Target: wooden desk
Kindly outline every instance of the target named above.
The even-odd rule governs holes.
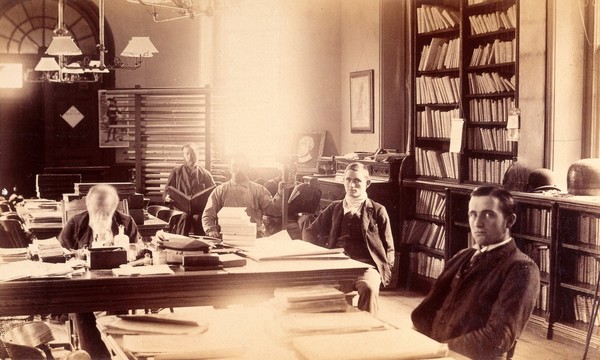
[[[45,239],[58,236],[62,228],[62,220],[54,222],[40,223],[32,222],[29,214],[33,211],[23,206],[17,206],[16,209],[18,214],[24,219],[28,229],[39,239]],[[148,214],[148,218],[145,219],[144,224],[139,224],[137,225],[140,235],[144,237],[154,236],[158,230],[163,230],[168,228],[168,223],[155,217],[155,216]],[[58,215],[62,216],[60,206],[58,209],[53,211]]]
[[[177,268],[174,275],[127,277],[114,277],[111,270],[97,270],[87,271],[83,276],[75,276],[71,279],[23,280],[0,283],[0,316],[34,314],[88,312],[92,311],[193,306],[206,305],[247,303],[272,297],[274,289],[278,287],[320,284],[333,284],[351,282],[364,272],[368,265],[349,259],[342,260],[286,260],[257,262],[249,260],[245,267],[223,270],[186,272]]]

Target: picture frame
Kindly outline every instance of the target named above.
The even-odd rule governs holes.
[[[324,150],[326,135],[326,131],[319,131],[315,132],[303,133],[297,135],[295,142],[296,146],[295,150],[297,155],[296,168],[297,166],[297,173],[308,173],[313,174],[318,172],[318,161],[323,154]]]
[[[119,98],[112,95],[106,91],[102,90],[98,92],[98,139],[100,148],[125,148],[129,146],[129,141],[123,140],[124,135],[127,132],[126,129],[119,128],[119,122],[123,122],[125,108],[119,102]]]
[[[351,133],[374,133],[374,70],[370,69],[350,73],[350,121]]]

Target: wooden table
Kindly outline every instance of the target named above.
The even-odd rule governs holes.
[[[161,275],[130,277],[115,277],[110,270],[91,270],[80,276],[74,276],[70,279],[22,280],[0,283],[0,316],[23,315],[27,314],[70,313],[110,310],[137,309],[247,303],[272,297],[274,289],[278,287],[320,284],[349,283],[353,281],[364,272],[368,265],[349,259],[342,260],[286,260],[257,262],[249,260],[247,266],[220,270],[186,272],[177,268],[174,275]]]

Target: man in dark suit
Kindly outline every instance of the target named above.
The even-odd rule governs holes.
[[[348,256],[354,259],[372,265],[363,275],[358,278],[354,285],[359,294],[358,308],[376,314],[378,309],[378,297],[380,285],[388,286],[391,279],[391,271],[394,261],[394,246],[389,217],[384,206],[369,199],[366,190],[370,184],[369,173],[368,169],[361,163],[352,163],[347,166],[344,173],[345,199],[332,202],[309,226],[303,226],[303,240],[328,248],[342,247]]]
[[[475,359],[492,359],[501,358],[513,345],[525,326],[535,305],[540,286],[539,269],[533,261],[519,250],[510,234],[510,228],[516,222],[515,201],[509,192],[500,188],[485,186],[473,190],[469,203],[468,217],[472,236],[475,242],[472,248],[465,249],[456,254],[447,264],[428,295],[415,309],[412,314],[412,321],[417,330],[438,341],[448,343],[450,349]]]

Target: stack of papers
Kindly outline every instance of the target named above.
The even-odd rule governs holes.
[[[332,334],[297,337],[293,339],[294,348],[308,360],[333,360],[344,359],[351,360],[374,359],[426,359],[447,357],[449,352],[447,344],[442,344],[411,329],[391,330],[338,334]]]
[[[256,224],[251,222],[251,218],[247,215],[246,208],[242,207],[223,207],[217,214],[219,224],[222,235],[223,242],[228,245],[235,246],[245,247],[254,245],[256,240],[256,233],[257,229]]]
[[[69,277],[74,271],[71,266],[63,263],[58,264],[27,260],[19,261],[6,264],[0,264],[0,281],[7,281],[30,278],[44,278],[65,277]]]
[[[369,331],[376,331],[389,329],[384,323],[367,312],[361,311],[353,311],[351,312],[323,313],[319,314],[287,314],[282,316],[277,319],[281,328],[289,335],[311,335],[337,333],[347,333]]]
[[[40,259],[63,256],[64,252],[61,244],[56,237],[54,237],[47,239],[34,239],[32,245],[32,253],[37,253]]]
[[[62,222],[62,216],[59,211],[45,210],[38,211],[33,211],[29,213],[29,221],[33,223],[58,223]]]
[[[311,313],[332,312],[341,312],[346,311],[349,307],[343,292],[335,288],[324,285],[316,285],[314,286],[304,286],[284,288],[277,288],[274,292],[274,296],[275,304],[287,312],[307,312]]]
[[[136,335],[149,334],[175,335],[194,334],[200,334],[204,332],[208,329],[208,322],[201,323],[187,319],[175,313],[171,314],[126,315],[114,315],[99,317],[97,320],[98,325],[101,326],[106,333],[118,335],[132,334]]]
[[[18,261],[26,260],[27,256],[28,248],[0,248],[0,263],[8,263]]]
[[[175,273],[169,266],[165,264],[159,265],[134,266],[126,265],[122,265],[118,268],[112,268],[113,275],[120,276],[129,276],[152,275],[171,275]]]
[[[335,248],[331,249],[322,247],[300,240],[292,240],[287,231],[284,230],[265,238],[258,239],[255,246],[250,249],[245,249],[243,255],[256,261],[279,260],[318,259],[345,259],[349,258],[343,252],[344,248]]]

